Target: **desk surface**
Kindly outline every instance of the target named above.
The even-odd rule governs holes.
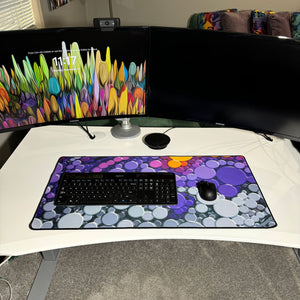
[[[80,128],[67,126],[50,126],[32,129],[12,155],[0,171],[0,255],[20,255],[34,252],[81,245],[116,241],[146,239],[198,239],[223,240],[260,243],[300,248],[300,202],[299,198],[300,190],[300,155],[288,140],[275,138],[273,142],[269,142],[262,137],[252,132],[235,129],[223,128],[175,128],[168,132],[171,142],[167,148],[162,150],[152,150],[143,144],[142,138],[145,134],[153,132],[163,132],[167,128],[143,128],[140,136],[132,139],[124,140],[118,140],[111,136],[109,127],[90,127],[90,131],[96,135],[95,140],[90,140]],[[278,225],[274,228],[262,229],[240,228],[219,229],[191,228],[149,229],[101,229],[33,231],[28,227],[31,220],[54,168],[58,158],[62,156],[117,156],[119,155],[153,155],[244,155],[257,181],[271,211]]]

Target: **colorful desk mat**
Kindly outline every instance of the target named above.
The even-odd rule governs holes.
[[[83,156],[79,157],[61,157],[58,161],[32,220],[30,224],[31,229],[59,229],[126,228],[233,228],[271,228],[277,225],[271,213],[256,181],[246,161],[245,157],[241,156],[139,156],[92,157]],[[151,205],[143,206],[139,205],[93,206],[54,206],[54,199],[60,177],[63,172],[161,172],[170,171],[176,173],[176,179],[178,199],[178,204],[170,206],[164,205]],[[201,198],[196,187],[196,183],[201,180],[206,180],[212,182],[216,185],[218,193],[217,199],[213,201],[207,201]]]

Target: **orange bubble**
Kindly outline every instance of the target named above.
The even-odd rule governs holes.
[[[182,167],[183,166],[187,166],[187,162],[186,161],[182,161],[184,162],[181,162]]]
[[[184,162],[182,161],[187,161],[193,158],[191,157],[193,156],[171,156],[173,157],[169,157],[174,160]]]
[[[171,160],[168,162],[168,166],[172,168],[177,168],[181,166],[181,162],[176,160]]]

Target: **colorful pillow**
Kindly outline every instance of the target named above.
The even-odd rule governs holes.
[[[300,12],[296,12],[292,13],[291,19],[292,31],[292,36],[295,38],[300,39]]]
[[[278,13],[268,14],[267,19],[267,34],[275,36],[282,36],[291,37],[292,35],[291,31],[290,18],[290,13],[288,12],[280,12]]]
[[[226,12],[222,13],[221,18],[221,24],[223,31],[230,32],[250,33],[250,22],[251,10],[244,10],[246,11],[232,12]]]
[[[188,27],[194,29],[216,30],[221,30],[221,14],[224,12],[235,12],[238,10],[236,9],[226,9],[228,10],[223,10],[212,12],[208,12],[198,13],[191,16]]]
[[[268,14],[270,14],[275,13],[271,11],[263,12],[265,11],[253,10],[251,13],[251,32],[255,34],[262,35],[268,34],[267,33],[267,18]]]

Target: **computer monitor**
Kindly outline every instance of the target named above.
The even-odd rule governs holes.
[[[300,105],[298,89],[300,77],[300,41],[278,37],[198,30],[152,27],[150,31],[150,57],[148,72],[151,82],[151,100],[149,110],[149,116],[195,121],[212,124],[217,124],[251,130],[267,134],[272,134],[298,141],[300,140]]]
[[[136,116],[142,116],[146,115],[147,95],[146,63],[148,48],[148,28],[136,27],[122,27],[110,32],[92,28],[70,28],[1,32],[0,81],[0,132],[41,125],[66,123],[72,121],[81,121],[104,118],[128,118]]]

